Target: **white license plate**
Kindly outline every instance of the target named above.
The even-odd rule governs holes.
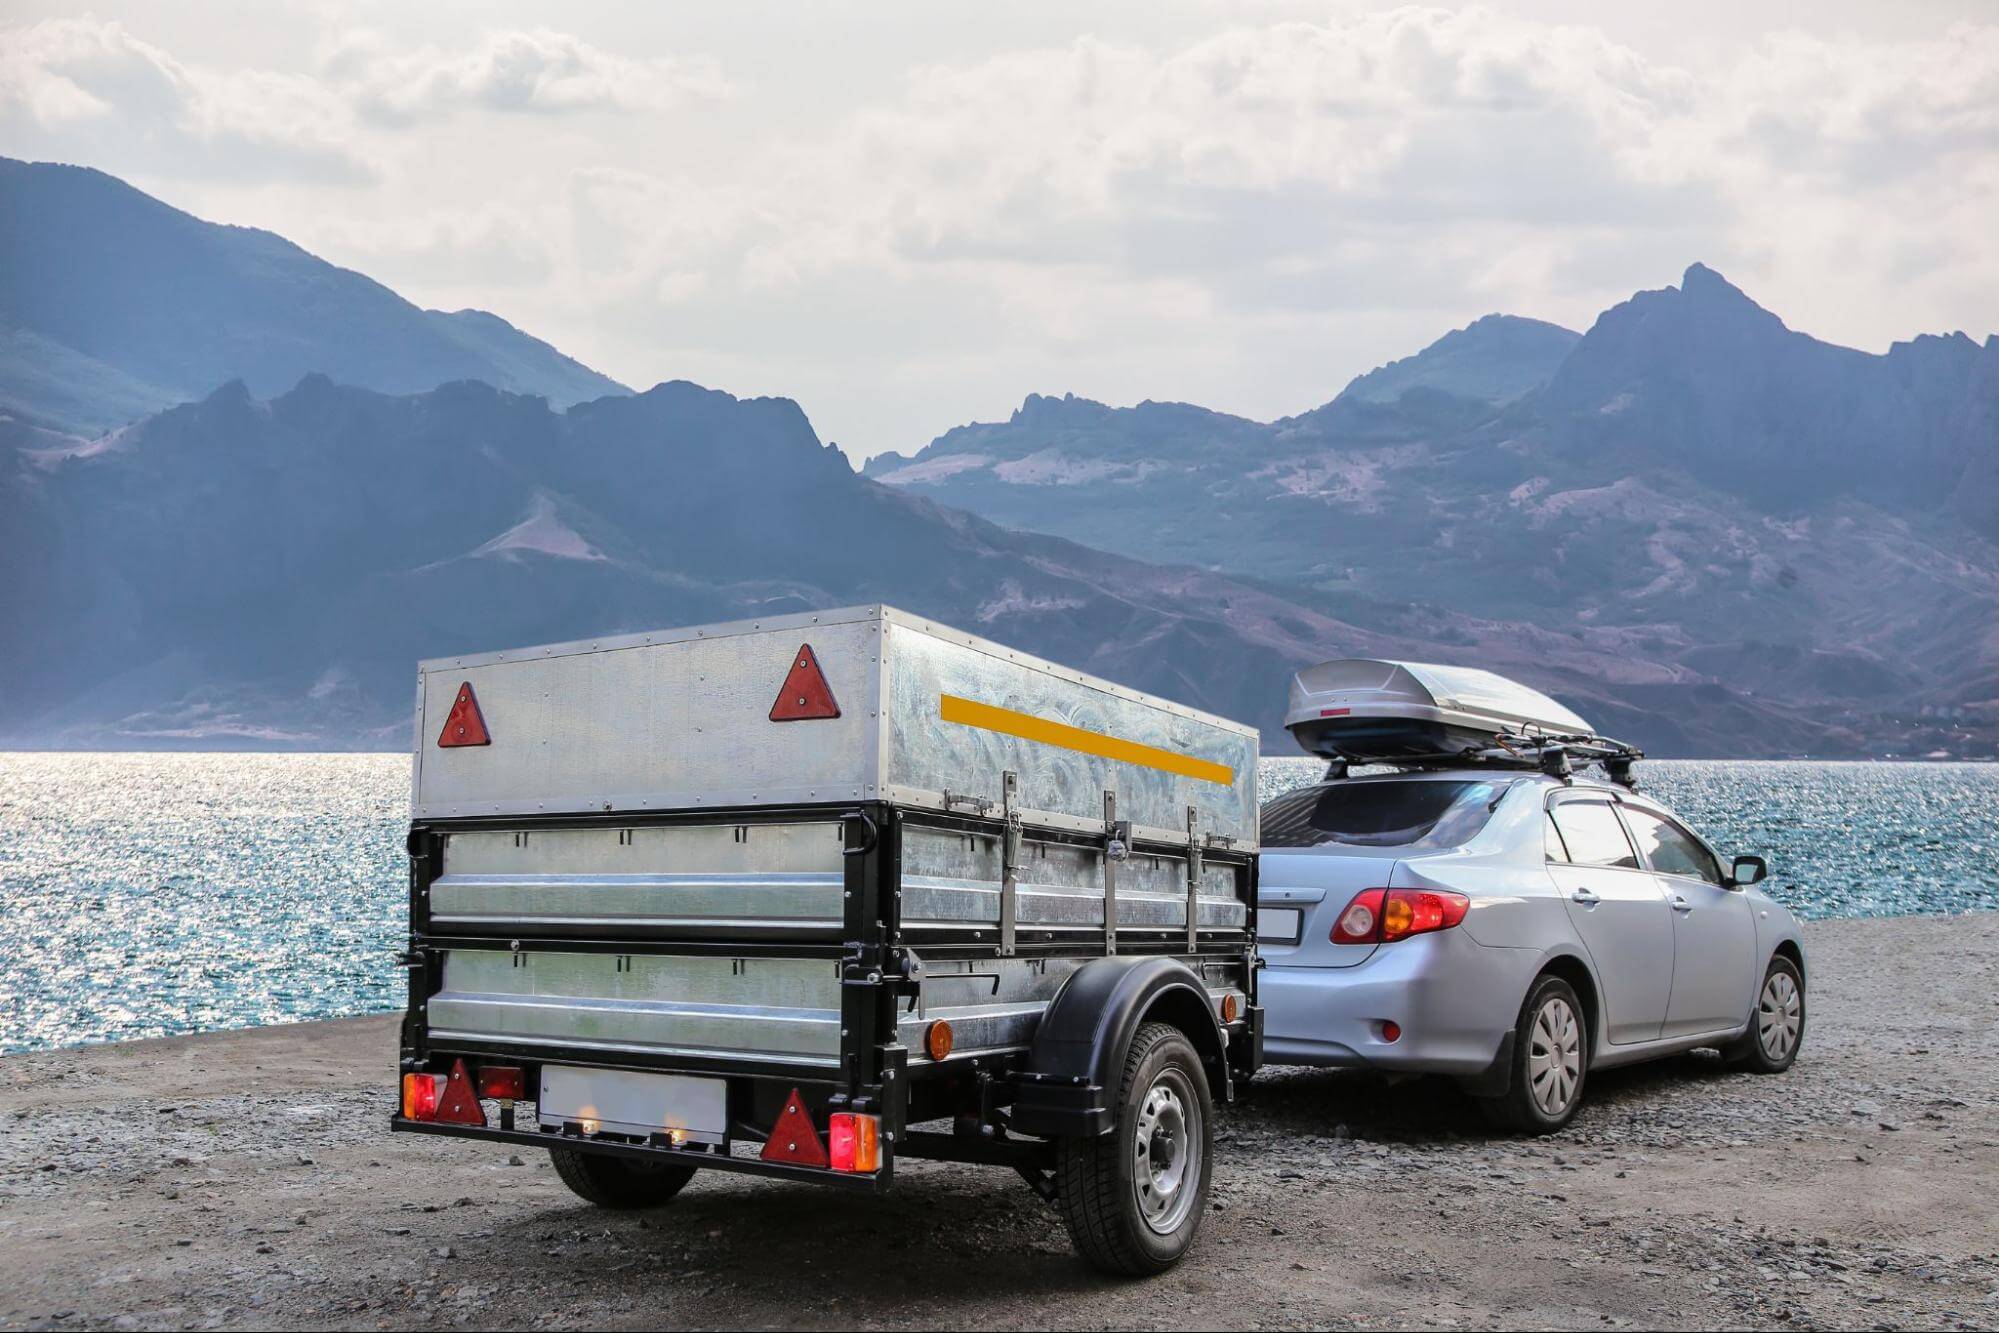
[[[726,1082],[716,1079],[564,1066],[543,1065],[537,1117],[542,1127],[559,1130],[567,1123],[577,1124],[587,1133],[607,1132],[635,1136],[665,1133],[684,1141],[718,1144],[726,1142],[727,1112]]]
[[[1275,944],[1297,944],[1302,928],[1302,910],[1289,908],[1260,908],[1258,912],[1258,937],[1263,942]]]

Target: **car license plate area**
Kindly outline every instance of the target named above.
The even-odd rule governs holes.
[[[1294,908],[1274,908],[1258,907],[1258,939],[1265,944],[1295,945],[1299,942],[1302,926],[1302,910]]]
[[[665,1134],[678,1141],[723,1145],[727,1138],[727,1088],[724,1080],[662,1074],[553,1065],[543,1065],[537,1117],[542,1129],[560,1132],[568,1124],[576,1124],[587,1134],[605,1132],[638,1137]]]

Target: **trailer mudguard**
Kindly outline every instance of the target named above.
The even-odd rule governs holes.
[[[1076,970],[1057,994],[1037,1029],[1022,1070],[1016,1074],[1010,1125],[1019,1132],[1053,1138],[1099,1136],[1115,1128],[1117,1085],[1132,1038],[1144,1021],[1169,1021],[1184,1031],[1204,1062],[1215,1099],[1223,1102],[1233,1097],[1224,1035],[1201,979],[1183,962],[1173,957],[1125,955],[1096,958]]]

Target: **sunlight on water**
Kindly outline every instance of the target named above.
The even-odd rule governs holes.
[[[402,1004],[402,975],[391,960],[403,943],[406,885],[402,844],[408,797],[408,760],[400,755],[0,754],[0,1052],[388,1010]],[[1809,916],[1999,909],[1999,766],[1647,761],[1640,779],[1728,850],[1770,855],[1773,893]],[[1315,779],[1317,761],[1278,758],[1260,767],[1266,795]]]

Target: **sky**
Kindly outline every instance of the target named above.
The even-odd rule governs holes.
[[[1004,418],[1028,393],[1187,401],[1266,420],[1318,406],[1356,375],[1495,310],[1586,328],[1599,311],[1702,260],[1804,332],[1875,351],[1920,332],[1999,330],[1999,21],[1994,0],[1638,5],[1403,6],[1361,3],[841,3],[231,3],[149,0],[76,8],[10,0],[0,18],[0,154],[97,166],[205,219],[268,228],[431,307],[488,309],[636,388],[683,377],[742,395],[787,395],[852,456],[917,448],[954,424]]]

